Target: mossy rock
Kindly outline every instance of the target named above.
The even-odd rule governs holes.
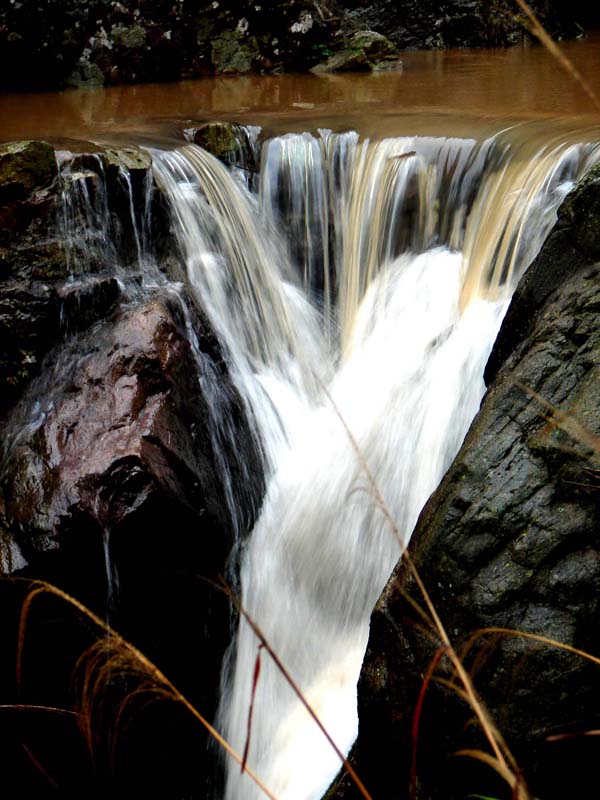
[[[399,52],[393,43],[384,36],[373,31],[366,30],[358,32],[351,37],[346,47],[330,56],[328,60],[312,68],[312,72],[319,74],[340,71],[380,71],[401,68],[402,63],[399,59]]]
[[[138,24],[138,25],[127,26],[121,25],[114,27],[111,32],[114,40],[116,44],[129,49],[138,49],[144,46],[146,42],[147,33],[144,27]]]
[[[211,59],[215,72],[224,74],[247,73],[251,71],[260,54],[258,43],[254,37],[244,38],[242,34],[235,31],[226,31],[213,41],[211,49]]]
[[[229,162],[234,154],[249,147],[248,135],[242,126],[232,123],[219,121],[215,122],[207,122],[185,131],[186,138],[206,150],[219,159]]]
[[[116,149],[108,148],[104,149],[101,155],[106,167],[119,167],[131,173],[139,171],[148,172],[152,167],[152,156],[146,151],[136,147],[124,147]]]
[[[75,88],[87,87],[90,88],[102,86],[106,83],[104,74],[98,65],[82,58],[78,63],[76,67],[69,77],[66,78],[65,82],[67,86]]]
[[[53,147],[46,142],[34,141],[20,141],[0,145],[0,205],[25,199],[34,191],[50,186],[57,175],[57,165]]]

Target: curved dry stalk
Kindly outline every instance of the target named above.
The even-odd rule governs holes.
[[[600,100],[592,88],[583,77],[569,58],[563,52],[558,46],[554,40],[547,32],[531,8],[525,0],[514,0],[525,14],[529,23],[529,30],[542,44],[558,62],[561,66],[581,87],[588,96],[597,111],[600,111]]]
[[[469,651],[476,641],[483,636],[488,635],[495,635],[507,637],[516,637],[530,640],[571,653],[600,666],[600,658],[580,649],[545,636],[515,629],[499,627],[490,627],[480,629],[471,634],[466,641],[465,646],[465,655]]]
[[[34,599],[47,591],[45,586],[40,585],[28,593],[22,605],[19,623],[16,659],[16,677],[17,687],[20,688],[22,677],[22,669],[23,653],[25,642],[25,635],[30,609]],[[32,585],[38,583],[42,584],[44,582],[27,581],[24,579],[11,578],[10,580],[17,581],[23,580]]]
[[[441,644],[445,649],[450,660],[464,687],[468,700],[478,719],[488,742],[501,769],[513,776],[515,786],[518,790],[518,797],[522,800],[530,800],[531,796],[521,777],[517,764],[501,733],[493,721],[476,691],[473,683],[456,652],[431,598],[409,553],[396,523],[380,491],[376,481],[361,451],[357,441],[327,388],[323,384],[322,389],[332,406],[344,429],[371,488],[374,499],[400,546],[403,557],[422,596],[433,623]]]
[[[524,392],[534,399],[550,412],[552,416],[546,416],[547,421],[553,426],[562,430],[567,433],[575,440],[586,446],[595,453],[600,453],[600,437],[595,434],[579,422],[574,414],[567,410],[562,410],[555,407],[537,392],[533,389],[520,381],[515,381],[515,385],[519,386]]]
[[[55,789],[59,788],[58,784],[32,752],[31,749],[24,744],[22,744],[22,748],[35,767],[44,777],[51,786]]]
[[[261,641],[258,648],[255,663],[252,688],[248,714],[247,727],[247,733],[245,745],[242,758],[241,770],[242,774],[246,768],[250,745],[251,738],[252,724],[254,711],[256,692],[258,685],[261,667],[261,651],[264,646]]]
[[[53,713],[60,715],[79,717],[79,714],[75,711],[58,707],[41,705],[39,704],[28,704],[17,703],[13,704],[0,704],[0,710],[25,711],[31,711]]]
[[[593,730],[580,731],[561,734],[556,734],[546,737],[546,741],[551,742],[568,740],[573,738],[584,737],[591,737],[600,736],[600,730],[596,729],[591,729]]]
[[[478,760],[494,769],[508,784],[513,792],[518,791],[519,786],[516,777],[506,766],[493,756],[486,752],[478,749],[463,749],[454,753],[455,756],[463,756],[472,758]]]
[[[121,663],[129,663],[137,666],[136,674],[144,676],[149,684],[154,684],[153,692],[159,696],[168,697],[182,705],[207,731],[234,760],[241,764],[242,758],[225,739],[156,666],[137,648],[113,629],[83,604],[57,587],[43,581],[20,578],[8,578],[7,580],[26,583],[34,587],[23,603],[19,628],[17,659],[17,673],[19,684],[22,676],[22,662],[25,631],[33,600],[41,595],[46,594],[57,597],[75,609],[86,619],[105,634],[111,645],[121,650]],[[275,796],[255,773],[246,767],[247,774],[270,800],[278,800]],[[87,691],[93,690],[94,680],[99,680],[99,675],[84,677],[84,685]],[[106,647],[106,643],[100,643],[99,648]],[[92,650],[92,660],[95,657]]]

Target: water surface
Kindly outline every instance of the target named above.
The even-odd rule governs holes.
[[[228,118],[267,126],[272,133],[325,126],[335,130],[352,128],[374,138],[402,133],[439,133],[468,136],[478,126],[484,134],[495,126],[491,120],[504,119],[508,122],[552,119],[555,126],[580,124],[598,117],[586,93],[540,45],[522,45],[510,48],[407,52],[403,53],[404,71],[379,74],[292,75],[272,76],[225,76],[172,83],[69,90],[48,93],[0,94],[0,142],[23,137],[59,140],[66,138],[90,138],[96,140],[139,137],[179,136],[181,125],[192,119]],[[600,96],[600,31],[584,40],[562,43],[561,48]]]

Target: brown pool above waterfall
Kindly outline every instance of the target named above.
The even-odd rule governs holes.
[[[538,45],[523,45],[506,49],[403,52],[404,71],[375,74],[354,74],[215,77],[179,82],[29,94],[0,93],[0,141],[28,138],[58,140],[66,138],[113,139],[117,137],[178,137],[182,123],[189,119],[227,118],[264,126],[274,133],[320,127],[355,128],[362,134],[376,138],[391,135],[418,133],[466,136],[488,131],[492,120],[505,119],[509,122],[537,119],[568,125],[598,116],[585,92],[545,49]],[[600,32],[594,32],[584,40],[561,43],[561,48],[588,83],[600,93]]]

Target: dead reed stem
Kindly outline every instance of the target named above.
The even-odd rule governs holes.
[[[57,597],[75,609],[85,618],[90,621],[110,639],[113,646],[121,650],[139,667],[141,673],[162,689],[162,694],[181,704],[207,731],[218,743],[237,763],[242,764],[242,758],[225,739],[200,713],[156,666],[137,648],[76,599],[54,586],[42,581],[36,581],[20,578],[9,578],[15,582],[23,582],[35,587],[28,595],[22,607],[20,620],[16,670],[18,683],[22,678],[22,666],[26,627],[33,600],[44,593]],[[250,768],[246,767],[247,774],[270,800],[278,800],[275,796],[255,773]]]
[[[514,0],[526,16],[529,23],[529,28],[532,34],[538,38],[542,44],[558,62],[561,66],[580,86],[590,99],[596,110],[600,112],[600,100],[592,88],[583,77],[572,62],[558,46],[554,40],[547,32],[526,0]]]

